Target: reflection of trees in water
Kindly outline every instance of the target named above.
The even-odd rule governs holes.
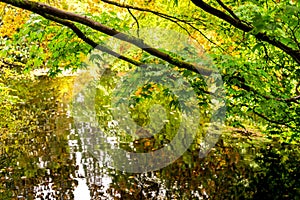
[[[101,199],[110,196],[116,199],[168,199],[173,198],[178,199],[187,198],[185,199],[196,198],[204,198],[209,197],[214,199],[227,196],[226,194],[231,195],[233,190],[237,189],[242,190],[241,183],[246,177],[249,172],[247,164],[241,161],[241,156],[237,149],[230,147],[224,147],[220,141],[215,150],[210,153],[208,157],[201,159],[198,156],[198,150],[188,152],[175,162],[169,166],[158,171],[141,174],[133,174],[114,170],[106,167],[105,164],[108,155],[100,153],[98,159],[93,155],[88,153],[89,149],[84,149],[85,144],[82,142],[82,149],[83,157],[82,162],[85,163],[85,168],[87,176],[87,181],[89,185],[93,199]],[[79,130],[89,132],[96,131],[90,126],[84,123]],[[92,142],[91,138],[84,138],[84,142]],[[140,141],[141,149],[144,143]],[[95,140],[91,144],[96,145]],[[222,194],[220,197],[220,191]]]
[[[225,135],[205,158],[199,158],[197,150],[187,152],[175,162],[168,166],[158,171],[140,174],[125,173],[107,168],[99,163],[95,165],[96,160],[89,163],[94,171],[89,173],[89,185],[92,195],[92,199],[104,199],[108,196],[118,199],[220,199],[291,199],[300,195],[297,191],[299,184],[298,179],[300,172],[297,166],[297,161],[299,164],[300,156],[295,154],[300,150],[293,150],[289,147],[283,147],[274,143],[274,141],[260,141],[257,139],[251,142],[248,137],[241,136],[235,137]],[[290,154],[294,156],[287,158],[286,162],[292,161],[284,167],[279,163],[283,162],[281,157],[289,156]],[[104,182],[104,174],[109,177],[109,188]],[[277,150],[283,150],[285,154],[281,155],[280,151],[272,150],[265,150],[277,146]],[[92,175],[103,180],[97,182],[95,178],[91,178]],[[291,153],[286,151],[291,149]],[[279,191],[277,185],[281,188]]]
[[[91,150],[90,145],[96,144],[100,144],[100,142],[96,140],[100,137],[83,137],[84,133],[88,132],[92,133],[96,131],[90,124],[86,123],[76,123],[75,128],[74,134],[78,134],[78,131],[81,137],[75,136],[74,142],[70,145],[71,153],[72,157],[76,157],[76,161],[78,168],[76,175],[76,177],[80,179],[85,182],[86,186],[88,186],[88,191],[79,191],[82,192],[88,192],[91,199],[109,199],[110,195],[106,191],[108,188],[111,181],[111,177],[109,176],[108,169],[104,166],[107,159],[106,154],[98,153],[99,157],[97,159],[92,153],[91,155]]]
[[[110,192],[114,192],[121,195],[120,199],[200,199],[198,198],[221,199],[228,198],[235,193],[232,191],[241,191],[246,188],[242,186],[241,182],[248,176],[250,172],[247,168],[248,166],[240,160],[240,155],[236,149],[232,148],[218,146],[215,150],[210,153],[208,157],[201,159],[198,156],[198,151],[188,152],[175,162],[167,167],[158,171],[141,174],[117,173],[112,175],[113,180],[111,185]],[[240,195],[247,195],[245,192]]]
[[[172,164],[155,172],[140,174],[123,173],[107,167],[104,163],[109,160],[109,154],[102,152],[94,153],[87,153],[92,149],[97,150],[97,144],[101,144],[102,149],[112,141],[117,142],[116,136],[120,136],[120,139],[115,146],[129,151],[148,152],[154,149],[160,148],[160,139],[167,143],[172,139],[166,132],[162,132],[163,138],[150,137],[138,139],[130,142],[126,137],[122,138],[122,133],[112,124],[105,126],[113,121],[109,111],[110,102],[109,95],[102,95],[108,92],[113,88],[107,85],[114,79],[102,79],[102,93],[98,92],[96,101],[101,102],[96,106],[99,123],[105,127],[102,132],[90,125],[82,124],[77,128],[86,133],[90,137],[82,136],[81,141],[83,156],[83,162],[85,166],[89,188],[91,192],[92,199],[104,199],[110,197],[114,199],[226,199],[256,199],[267,197],[267,193],[274,194],[278,194],[276,198],[280,199],[282,195],[276,192],[275,187],[265,187],[265,190],[261,192],[261,183],[268,185],[268,179],[265,174],[269,174],[271,165],[279,171],[275,179],[281,181],[279,177],[288,173],[289,168],[282,170],[275,163],[269,163],[268,158],[260,157],[267,144],[271,144],[274,142],[265,140],[261,136],[255,137],[244,136],[233,131],[228,135],[224,135],[206,157],[199,159],[199,140],[194,141],[198,144],[193,144],[187,152]],[[297,182],[291,186],[286,187],[285,190],[291,189],[293,192]],[[294,166],[300,159],[299,157],[293,160]],[[299,174],[299,170],[295,170],[294,174]],[[295,193],[291,193],[289,197],[293,197]],[[92,138],[92,132],[97,133]],[[87,144],[90,149],[84,149]],[[289,152],[285,154],[289,158]],[[278,183],[271,183],[277,186]],[[282,183],[278,185],[284,187]],[[260,161],[264,164],[259,165]],[[289,180],[292,180],[291,175]]]
[[[109,155],[105,153],[91,154],[87,148],[87,144],[97,144],[101,138],[101,132],[94,138],[80,137],[78,130],[73,123],[72,119],[68,117],[66,107],[55,99],[58,92],[45,80],[48,87],[37,89],[37,85],[25,105],[19,105],[15,114],[19,127],[13,127],[14,132],[9,129],[1,130],[0,165],[0,199],[14,199],[18,196],[22,199],[30,199],[42,195],[44,199],[73,199],[84,186],[92,199],[197,199],[201,198],[216,199],[291,199],[299,197],[300,179],[300,170],[298,166],[300,159],[299,146],[293,145],[285,145],[275,141],[259,142],[258,138],[252,138],[253,142],[247,137],[240,135],[236,138],[225,135],[204,159],[199,158],[199,149],[189,150],[174,163],[158,171],[141,174],[131,174],[114,170],[106,166],[106,162],[109,162]],[[147,138],[135,141],[134,148],[150,150],[153,148],[149,145]],[[82,123],[82,129],[86,131],[95,131],[93,127]],[[106,142],[116,142],[109,132],[108,137],[102,136]]]
[[[18,86],[18,94],[23,95],[25,103],[18,105],[13,112],[16,122],[16,126],[3,132],[0,137],[1,143],[0,156],[3,161],[0,165],[0,193],[1,199],[33,199],[36,197],[42,197],[45,199],[72,199],[72,192],[76,182],[70,178],[70,174],[73,174],[76,169],[74,160],[70,159],[68,151],[68,146],[67,135],[70,123],[70,119],[66,117],[66,108],[61,105],[56,99],[59,93],[58,88],[46,79],[39,82],[33,82],[29,85],[22,83]]]

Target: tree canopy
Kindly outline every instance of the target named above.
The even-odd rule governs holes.
[[[300,8],[297,0],[190,0],[146,0],[142,1],[96,0],[0,0],[0,195],[3,199],[22,198],[50,198],[50,194],[40,194],[53,188],[53,198],[69,199],[74,197],[79,178],[86,181],[91,198],[137,199],[158,197],[163,190],[165,198],[192,199],[202,197],[206,199],[295,199],[299,198],[300,124],[300,42]],[[226,102],[225,124],[223,133],[205,156],[198,152],[202,147],[205,130],[197,132],[192,144],[184,138],[178,142],[188,147],[177,160],[150,173],[125,173],[102,163],[102,157],[91,153],[108,144],[107,140],[116,137],[120,148],[129,152],[147,153],[157,151],[173,140],[179,129],[184,107],[179,105],[174,93],[163,85],[151,82],[134,89],[145,77],[134,74],[128,79],[123,78],[131,72],[142,71],[144,66],[157,67],[151,77],[159,83],[175,80],[174,88],[184,85],[191,85],[197,100],[187,102],[189,108],[196,108],[204,119],[193,122],[185,130],[199,124],[206,128],[211,122],[214,97],[218,98],[218,87],[210,89],[207,82],[222,78],[220,85],[225,88],[225,95],[220,97]],[[121,95],[131,92],[129,111],[134,122],[143,127],[148,126],[151,119],[160,131],[152,137],[147,130],[138,129],[134,134],[143,137],[137,139],[115,125],[112,116],[112,107],[123,100]],[[65,70],[80,72],[90,67],[89,62],[106,69],[102,78],[91,86],[98,89],[85,94],[92,102],[74,101],[82,89],[73,83],[89,77],[78,76],[54,78]],[[83,120],[91,118],[91,107],[96,114],[105,139],[101,137],[102,132]],[[165,154],[145,164],[149,166],[159,164],[170,158]],[[91,132],[97,132],[104,143],[99,144],[88,137]],[[77,106],[82,123],[77,123],[75,114],[68,111]],[[186,36],[189,42],[183,44],[173,33]],[[47,71],[47,76],[30,76],[35,71]],[[106,190],[102,181],[108,178],[111,182]],[[155,106],[164,108],[165,113],[156,113]],[[97,143],[92,151],[88,151],[88,143]],[[79,176],[80,167],[87,174],[83,179]],[[165,41],[152,40],[158,35]],[[123,77],[122,87],[115,87]],[[93,54],[94,50],[104,52],[101,54]],[[117,113],[123,116],[120,110],[115,109]],[[112,97],[118,100],[111,103]],[[168,43],[160,46],[156,43]],[[215,72],[221,76],[212,76]],[[175,152],[179,150],[170,148]]]
[[[299,112],[300,86],[299,77],[300,73],[299,16],[299,4],[295,1],[226,1],[204,1],[200,0],[182,1],[129,1],[125,3],[110,0],[94,1],[73,1],[69,3],[65,1],[54,1],[42,2],[22,0],[1,0],[2,16],[1,35],[2,39],[1,62],[5,64],[10,63],[28,70],[43,67],[50,68],[49,75],[54,75],[60,72],[62,68],[78,69],[81,65],[82,59],[91,49],[96,48],[132,65],[139,66],[147,63],[145,56],[152,56],[160,60],[185,71],[209,75],[212,71],[204,66],[199,69],[194,64],[184,60],[184,52],[180,55],[161,49],[155,48],[139,38],[139,29],[156,26],[172,29],[186,34],[202,46],[220,71],[226,88],[227,110],[227,121],[228,125],[245,129],[252,127],[257,128],[264,132],[284,135],[290,139],[299,135]],[[119,40],[125,41],[145,51],[132,54],[115,51],[103,42],[108,36],[115,37]],[[137,32],[133,35],[129,30],[134,28]],[[199,83],[194,83],[195,87],[199,89]]]

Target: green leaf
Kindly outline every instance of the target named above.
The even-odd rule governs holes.
[[[256,50],[260,50],[261,46],[262,48],[264,44],[260,42],[258,43],[252,48],[252,52],[255,52]]]

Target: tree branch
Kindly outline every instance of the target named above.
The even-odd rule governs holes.
[[[45,18],[63,25],[68,27],[81,39],[92,47],[97,49],[103,52],[105,52],[113,56],[130,63],[134,65],[139,66],[143,64],[143,63],[137,61],[124,56],[114,51],[113,51],[106,47],[101,45],[99,45],[91,39],[86,36],[75,24],[66,20],[63,20],[47,14],[44,14],[41,16],[45,17]]]
[[[275,101],[289,102],[300,103],[298,102],[300,98],[300,95],[297,96],[288,98],[273,98],[268,96],[264,96],[265,98],[269,100],[270,99],[277,100]]]
[[[208,13],[217,17],[227,22],[233,26],[245,32],[249,32],[253,30],[254,28],[251,24],[243,22],[243,21],[236,19],[217,9],[209,5],[202,0],[191,0],[195,5]],[[279,48],[287,54],[291,56],[299,65],[300,63],[300,50],[295,50],[286,45],[279,41],[274,38],[272,38],[264,33],[260,32],[256,34],[251,34],[254,36],[259,40],[267,42],[272,45]]]
[[[251,109],[252,112],[259,117],[269,122],[270,123],[283,126],[293,129],[296,128],[291,126],[288,123],[292,121],[292,120],[286,122],[284,121],[279,121],[271,119],[270,119],[266,116],[260,113],[255,110],[255,107],[251,108],[248,106],[250,105],[244,104],[240,104],[240,106],[244,106],[249,108],[250,109]],[[232,103],[228,103],[231,105],[229,106],[235,107],[236,105]]]
[[[139,35],[139,30],[140,28],[139,23],[137,19],[130,10],[131,9],[127,8],[128,11],[133,18],[137,24],[137,37],[141,37]]]
[[[144,12],[148,12],[158,16],[162,16],[176,20],[182,22],[187,23],[187,21],[183,20],[173,16],[163,13],[156,11],[150,9],[144,8],[128,5],[123,3],[123,4],[113,1],[109,0],[108,0],[102,0],[100,1],[111,5],[112,5],[122,8],[133,9],[131,10],[136,10]]]
[[[239,88],[244,90],[248,92],[252,92],[256,95],[262,97],[267,100],[272,100],[284,102],[288,103],[289,102],[300,103],[298,102],[300,99],[300,95],[293,97],[288,98],[272,97],[265,95],[261,94],[254,89],[250,86],[246,84],[245,79],[242,77],[236,76],[232,76],[229,78],[234,79],[235,79],[239,81],[239,85],[238,86]],[[223,77],[224,79],[224,74]],[[297,91],[297,86],[296,89]]]
[[[140,39],[126,34],[118,31],[112,28],[105,26],[98,22],[94,21],[88,17],[73,13],[58,9],[42,3],[32,1],[24,0],[15,1],[13,0],[0,0],[0,2],[4,2],[23,9],[28,10],[43,16],[43,15],[47,14],[54,17],[67,20],[85,25],[93,29],[126,42],[130,43],[142,49],[150,54],[178,67],[190,70],[203,75],[209,75],[214,71],[202,66],[197,66],[193,64],[184,61],[161,51],[144,43],[144,41]]]
[[[246,24],[239,20],[235,19],[232,17],[219,10],[215,8],[214,8],[206,3],[202,0],[191,0],[195,5],[208,13],[213,15],[229,23],[235,27],[246,32],[252,31],[253,27]]]
[[[237,20],[241,21],[234,13],[231,9],[224,4],[221,0],[217,0],[218,4],[219,2],[219,5],[223,6],[221,7],[223,8],[229,13],[230,13],[231,16]]]
[[[153,14],[159,17],[163,18],[172,22],[176,24],[181,28],[188,32],[186,28],[179,24],[179,22],[186,24],[196,31],[198,32],[207,40],[223,51],[225,51],[225,50],[210,39],[202,32],[194,26],[189,22],[185,20],[163,13],[145,8],[138,7],[120,3],[108,0],[103,0],[101,1],[118,7],[124,8],[131,9],[144,12],[148,12]],[[197,20],[199,20],[198,18]]]
[[[264,115],[255,111],[255,108],[252,109],[253,113],[262,118],[271,123],[285,126],[289,128],[293,129],[295,128],[291,126],[285,122],[279,121],[277,121],[270,119]]]

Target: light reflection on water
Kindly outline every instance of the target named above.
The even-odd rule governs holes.
[[[78,140],[69,140],[69,144],[71,151],[71,160],[74,154],[76,158],[76,165],[79,167],[76,171],[76,178],[73,178],[78,181],[78,184],[74,190],[74,199],[96,199],[94,198],[103,199],[109,199],[122,198],[120,193],[116,192],[112,195],[106,192],[110,186],[113,181],[109,174],[107,170],[107,163],[111,161],[109,156],[103,151],[97,154],[101,156],[94,161],[89,158],[83,158],[83,153],[90,154],[87,149],[88,149],[86,143],[91,141],[90,138],[80,138],[81,143],[81,148],[80,148],[78,144]],[[161,199],[165,199],[167,189],[163,180],[161,180],[156,176],[154,172],[142,174],[136,177],[133,176],[129,177],[135,180],[139,188],[147,187],[154,183],[155,184],[159,185],[158,191],[155,192],[153,191],[148,194],[141,189],[141,193],[146,196],[151,196],[151,198]],[[101,189],[96,191],[101,194],[101,196],[95,197],[91,197],[90,194],[91,192],[88,185],[98,185]],[[111,144],[112,146],[116,147],[118,142],[118,137],[106,137],[106,142]],[[86,127],[86,131],[90,131],[94,130],[89,126],[91,125],[85,123],[82,127]],[[193,194],[200,199],[202,199],[198,193]],[[94,168],[96,161],[99,168]],[[81,149],[81,151],[73,151],[77,149]],[[112,173],[122,173],[117,171],[116,171]],[[74,133],[76,131],[70,131]]]
[[[79,177],[80,178],[75,178],[73,179],[77,180],[78,184],[73,193],[74,193],[74,199],[77,200],[87,199],[91,199],[90,193],[85,177],[86,176],[84,170],[82,162],[81,164],[82,157],[82,153],[80,152],[75,152],[76,158],[76,165],[78,166],[77,177]]]
[[[112,181],[110,177],[107,174],[103,173],[101,177],[93,176],[92,175],[95,170],[97,170],[92,167],[93,165],[92,160],[88,159],[83,159],[83,152],[84,151],[87,152],[85,149],[84,145],[84,141],[82,138],[81,142],[83,147],[83,151],[76,151],[73,150],[76,149],[74,148],[79,149],[78,142],[77,140],[69,140],[69,145],[71,150],[71,154],[73,152],[71,155],[71,160],[73,155],[75,154],[76,160],[76,164],[78,167],[76,174],[75,180],[77,180],[78,184],[76,188],[74,190],[74,199],[77,200],[87,199],[91,199],[91,195],[90,194],[91,192],[88,185],[87,181],[88,179],[90,184],[91,183],[97,185],[102,186],[102,190],[100,192],[104,193],[103,198],[108,199],[113,199],[112,195],[106,194],[105,194],[107,189],[108,189],[110,184]],[[100,167],[104,165],[100,162],[102,161],[97,161]],[[86,173],[85,169],[91,171]]]
[[[230,199],[234,197],[242,199],[251,199],[262,188],[269,184],[268,176],[272,175],[275,184],[279,185],[283,189],[281,175],[299,177],[300,172],[297,166],[297,151],[292,152],[297,146],[282,145],[271,141],[235,134],[223,135],[207,157],[200,159],[198,155],[199,149],[189,149],[183,156],[167,167],[157,171],[137,174],[121,172],[106,166],[111,161],[109,155],[100,151],[98,159],[90,153],[87,146],[92,143],[98,143],[90,138],[82,138],[78,131],[93,131],[93,127],[84,123],[84,129],[77,130],[70,113],[70,108],[67,103],[57,102],[55,96],[57,88],[49,86],[48,80],[43,80],[43,82],[34,86],[36,91],[37,85],[48,85],[41,91],[36,92],[42,96],[28,97],[27,103],[19,106],[14,114],[17,126],[10,129],[1,129],[0,168],[0,200],[15,199],[95,199]],[[291,155],[287,154],[285,159],[296,159],[290,161],[288,167],[283,169],[281,163],[281,159],[276,160],[276,155],[270,150],[283,148],[283,152],[291,152]],[[295,184],[286,189],[290,195],[287,199],[292,199],[297,192],[297,185],[300,179],[296,179]],[[110,135],[104,140],[117,148],[118,139]],[[261,162],[270,157],[271,161],[266,164],[271,167],[257,168],[262,166]],[[277,192],[271,189],[255,198],[266,197],[267,192]],[[258,173],[262,170],[266,175]],[[258,162],[255,157],[261,158]]]

